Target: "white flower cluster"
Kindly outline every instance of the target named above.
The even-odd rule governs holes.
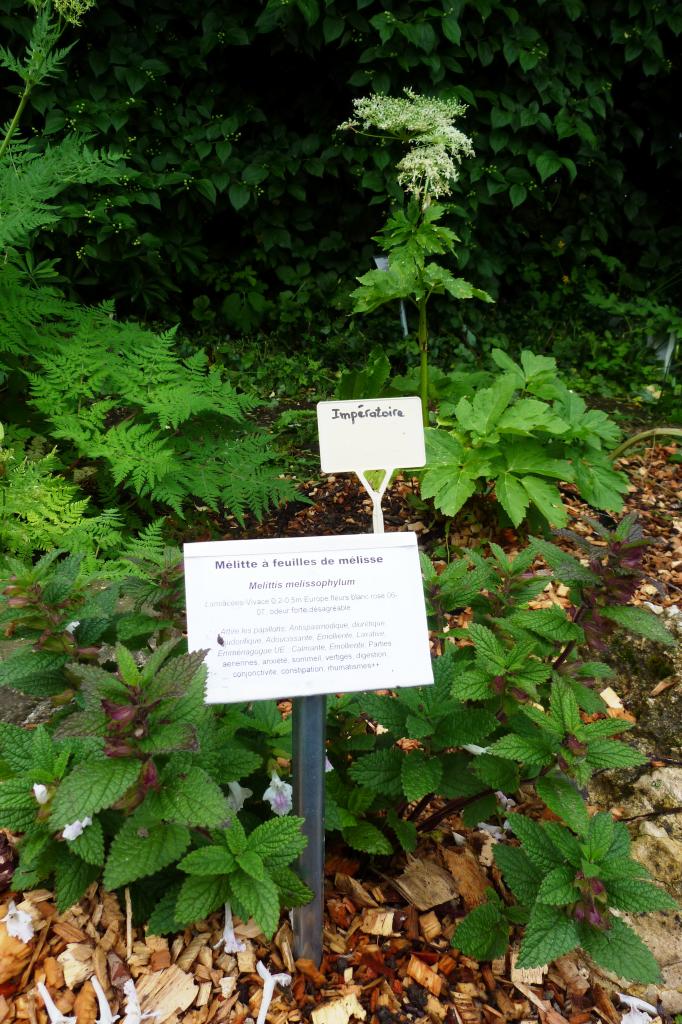
[[[474,155],[471,140],[454,125],[454,121],[464,113],[466,106],[457,99],[441,99],[419,95],[407,87],[404,97],[394,97],[375,95],[354,100],[354,118],[338,127],[371,135],[374,128],[387,137],[410,143],[412,147],[397,166],[399,184],[408,192],[426,199],[450,193],[452,183],[458,178],[458,166],[464,156]]]
[[[54,6],[59,15],[66,21],[73,25],[79,25],[83,15],[95,5],[95,0],[54,0]]]

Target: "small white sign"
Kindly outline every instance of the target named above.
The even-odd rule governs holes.
[[[227,703],[431,684],[433,680],[421,575],[415,535],[411,531],[377,536],[367,534],[268,540],[189,543],[184,546],[189,650],[208,649],[206,703]]]
[[[408,398],[329,401],[317,403],[317,414],[322,472],[327,473],[407,467],[420,467],[426,463],[421,401],[417,396]]]

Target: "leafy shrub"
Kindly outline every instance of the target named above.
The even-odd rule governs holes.
[[[588,410],[583,400],[558,379],[555,359],[523,351],[520,366],[501,350],[493,350],[493,359],[502,371],[483,386],[473,386],[470,376],[454,374],[440,382],[439,429],[427,431],[427,467],[420,490],[423,498],[433,498],[437,508],[453,517],[478,489],[494,487],[495,497],[514,525],[520,526],[531,505],[550,524],[564,526],[568,517],[555,481],[573,482],[582,498],[594,508],[619,512],[627,485],[626,475],[614,470],[608,453],[617,443],[621,434],[615,423],[601,410]]]
[[[675,7],[641,4],[635,12],[625,0],[588,7],[579,0],[553,0],[512,11],[500,0],[457,1],[447,8],[404,0],[364,0],[255,5],[209,0],[196,12],[181,4],[153,2],[138,10],[117,0],[87,17],[83,42],[67,56],[67,75],[35,90],[30,99],[31,123],[53,139],[69,128],[91,134],[126,156],[127,176],[93,194],[74,188],[57,231],[47,241],[50,253],[65,259],[64,274],[78,289],[130,299],[162,316],[175,315],[175,305],[205,294],[236,334],[279,323],[290,340],[292,323],[314,330],[317,310],[337,298],[340,284],[371,265],[370,239],[383,221],[382,200],[390,183],[391,156],[385,149],[331,135],[356,93],[399,94],[406,84],[423,93],[456,98],[470,105],[464,129],[473,139],[477,155],[465,166],[455,200],[461,209],[459,266],[479,287],[514,295],[530,266],[547,290],[600,253],[627,254],[628,271],[641,274],[635,290],[646,295],[646,280],[674,270],[679,218],[671,215],[680,194],[678,165],[670,145],[677,120],[671,85],[677,72],[676,39],[682,26]],[[1,8],[12,34],[26,31],[19,0],[3,0]],[[220,266],[222,278],[205,282],[204,267]],[[367,203],[358,200],[357,182],[366,190]],[[255,70],[265,65],[273,71],[266,79]],[[310,110],[311,82],[318,100]]]
[[[492,816],[508,817],[523,848],[499,844],[499,865],[520,905],[503,907],[495,894],[460,925],[453,942],[470,955],[485,959],[499,955],[506,946],[510,925],[529,923],[521,953],[524,965],[537,965],[580,945],[605,966],[642,982],[659,976],[653,957],[626,925],[610,915],[608,907],[651,910],[674,906],[665,893],[646,882],[646,869],[628,859],[627,833],[606,814],[590,820],[579,790],[596,770],[639,765],[646,760],[637,750],[613,738],[631,728],[630,722],[607,717],[605,704],[592,687],[612,671],[592,654],[604,652],[608,633],[619,626],[670,644],[674,641],[652,613],[624,605],[638,584],[644,542],[633,518],[627,516],[612,535],[595,523],[606,544],[589,548],[589,566],[549,542],[537,539],[512,560],[493,544],[490,558],[471,552],[438,573],[424,560],[425,584],[433,626],[444,625],[446,610],[471,606],[474,619],[467,629],[448,629],[444,652],[434,663],[435,686],[341,698],[335,706],[330,757],[336,770],[328,776],[327,827],[338,830],[351,846],[370,853],[389,853],[395,841],[407,851],[414,849],[420,831],[427,831],[456,811],[470,828]],[[510,816],[506,797],[515,794],[522,782],[534,784],[538,797],[566,824],[540,825],[518,813]],[[552,577],[569,583],[575,610],[571,616],[563,607],[528,608]],[[447,799],[441,808],[421,818],[436,794]],[[537,556],[542,556],[554,571],[532,571]],[[464,646],[452,646],[450,639],[467,641]],[[398,740],[412,739],[409,751]]]
[[[19,434],[24,440],[48,432],[63,442],[61,452],[78,482],[95,479],[107,509],[118,505],[116,490],[123,484],[147,515],[158,505],[182,515],[191,499],[215,510],[225,506],[241,519],[247,508],[260,516],[269,503],[294,495],[294,488],[277,473],[266,435],[246,419],[256,400],[235,390],[201,350],[181,359],[172,332],[157,335],[137,325],[114,322],[112,305],[89,309],[67,301],[52,281],[54,268],[36,266],[24,255],[37,231],[58,221],[61,211],[54,201],[70,183],[110,180],[120,173],[111,159],[89,151],[75,135],[42,152],[36,142],[24,143],[16,135],[19,116],[34,88],[56,69],[66,51],[55,50],[60,28],[51,20],[49,4],[40,4],[23,62],[0,50],[0,61],[24,81],[24,93],[0,146],[0,245],[8,251],[0,273],[0,368],[9,414],[26,420],[23,403],[26,378],[30,379],[32,412]],[[47,484],[47,473],[56,466],[54,452],[47,465],[23,463],[12,471],[15,505],[19,487],[40,478],[42,491],[37,497],[52,514],[58,504],[68,529],[74,526],[85,505],[78,506],[69,482]],[[47,539],[45,529],[33,545],[39,549]]]

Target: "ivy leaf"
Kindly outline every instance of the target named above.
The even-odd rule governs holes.
[[[181,825],[160,823],[147,828],[140,826],[132,819],[125,822],[112,842],[104,873],[104,884],[107,889],[113,890],[136,880],[153,874],[177,860],[184,852],[190,842],[190,834],[188,829]]]

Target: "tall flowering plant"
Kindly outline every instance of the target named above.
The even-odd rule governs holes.
[[[375,240],[388,255],[388,270],[370,270],[358,279],[360,285],[352,294],[355,312],[369,312],[390,301],[406,300],[417,310],[416,338],[420,354],[420,390],[424,425],[428,427],[429,415],[427,303],[433,294],[448,294],[457,299],[477,298],[492,302],[488,294],[453,274],[432,257],[453,252],[458,239],[454,232],[440,223],[448,208],[434,201],[449,194],[458,177],[461,159],[474,153],[471,140],[454,125],[467,108],[458,100],[421,96],[406,88],[403,98],[375,95],[354,101],[354,117],[339,127],[384,140],[398,140],[408,148],[396,167],[397,181],[404,193],[404,203],[392,211]]]

